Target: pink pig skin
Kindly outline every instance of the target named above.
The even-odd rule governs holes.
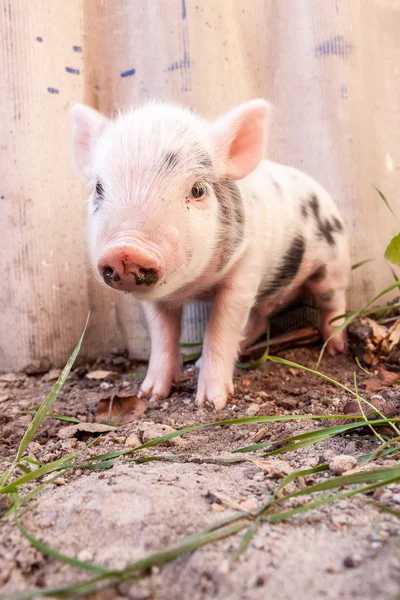
[[[211,123],[183,107],[160,102],[152,102],[108,119],[89,107],[77,104],[72,108],[74,157],[79,171],[90,182],[91,194],[88,206],[87,237],[89,255],[97,280],[115,289],[131,293],[143,301],[152,341],[152,350],[147,375],[141,387],[141,395],[154,401],[168,396],[173,382],[178,382],[180,369],[179,343],[182,307],[187,300],[212,299],[213,308],[205,336],[196,399],[198,406],[210,401],[218,411],[225,407],[228,396],[233,394],[233,371],[239,349],[255,341],[264,332],[267,314],[304,292],[313,295],[320,309],[323,335],[328,340],[333,330],[330,321],[345,312],[350,267],[348,241],[338,209],[326,191],[310,177],[295,169],[264,160],[267,115],[271,106],[261,98],[240,105]],[[346,335],[342,331],[328,342],[328,351],[333,354],[345,351]]]

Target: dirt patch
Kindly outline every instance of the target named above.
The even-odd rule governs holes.
[[[225,464],[235,456],[230,451],[260,441],[273,441],[327,425],[325,421],[308,420],[207,428],[174,439],[164,445],[144,450],[140,455],[157,456],[159,461],[140,464],[122,462],[105,471],[67,471],[46,487],[37,503],[22,519],[27,531],[61,553],[117,570],[185,536],[212,526],[242,510],[263,506],[283,476],[292,469],[313,467],[331,461],[338,455],[362,456],[378,447],[372,436],[342,435],[301,450],[268,459],[268,467],[250,462]],[[206,546],[152,572],[140,582],[122,583],[86,597],[139,599],[206,598],[231,599],[354,598],[394,599],[400,588],[400,523],[393,515],[379,511],[357,495],[276,524],[264,523],[237,563],[231,562],[243,536],[243,532]],[[253,372],[237,372],[235,397],[218,416],[209,406],[199,410],[193,404],[197,373],[193,366],[185,368],[181,382],[168,400],[147,408],[136,423],[110,423],[114,428],[105,432],[81,431],[72,437],[59,438],[60,429],[74,424],[48,417],[29,448],[29,456],[45,464],[74,452],[81,461],[93,455],[130,448],[171,431],[196,424],[245,416],[305,414],[341,414],[351,398],[341,389],[310,374],[279,365],[268,364]],[[144,366],[130,363],[125,356],[113,354],[91,366],[79,366],[72,373],[52,409],[52,414],[70,417],[86,423],[94,423],[99,401],[136,393]],[[4,596],[29,589],[78,583],[94,575],[43,555],[26,541],[9,517],[0,531],[0,589]],[[25,412],[41,403],[57,374],[52,372],[42,375],[7,374],[0,379],[0,436],[1,468],[7,468],[33,415]],[[355,363],[346,357],[324,357],[321,371],[351,387]],[[315,369],[319,348],[281,352],[288,359]],[[400,486],[392,485],[374,495],[388,506],[400,509]],[[399,406],[399,388],[380,386],[379,397]],[[365,397],[374,403],[374,394],[367,391],[368,375],[359,372],[359,387]],[[333,474],[323,473],[312,476],[313,483]],[[106,372],[91,379],[85,377],[88,371]],[[38,484],[26,484],[24,493]],[[260,452],[241,457],[260,457]]]

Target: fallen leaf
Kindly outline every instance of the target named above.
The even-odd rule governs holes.
[[[89,437],[89,435],[106,433],[114,430],[115,428],[108,425],[97,423],[80,423],[78,424],[64,427],[58,430],[57,436],[62,439],[66,439],[76,437]]]
[[[375,393],[381,391],[385,386],[380,380],[375,377],[371,377],[373,378],[367,379],[364,383],[366,392],[370,392]]]
[[[129,394],[112,394],[111,396],[103,398],[99,401],[95,417],[95,421],[98,423],[113,423],[118,425],[137,421],[143,415],[147,408],[145,403],[135,395]]]
[[[379,368],[377,373],[377,377],[383,384],[387,386],[391,386],[395,383],[400,380],[400,377],[398,373],[392,371],[388,371],[388,370],[383,368]]]
[[[111,371],[101,370],[95,370],[97,371],[93,371],[86,374],[86,378],[88,379],[97,380],[102,380],[110,376],[117,376],[117,374]]]
[[[369,418],[381,418],[376,411],[380,411],[385,417],[390,418],[396,417],[400,415],[400,406],[398,407],[391,401],[383,399],[382,397],[376,396],[370,400],[371,404],[375,407],[375,410],[364,403],[361,404],[365,415]],[[351,401],[347,402],[343,409],[344,414],[355,415],[360,415],[362,414],[359,408],[357,401]],[[388,425],[374,426],[374,428],[380,433],[389,437],[394,437],[396,434],[394,430]],[[350,418],[344,420],[342,419],[335,422],[335,425],[351,423],[355,420]],[[360,428],[367,426],[360,421]]]

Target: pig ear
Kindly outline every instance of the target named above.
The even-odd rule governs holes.
[[[266,135],[267,115],[273,106],[263,99],[256,99],[240,105],[218,119],[214,124],[212,133],[218,149],[224,158],[225,174],[232,179],[242,179],[255,169],[263,158],[266,142]]]
[[[74,104],[71,109],[73,136],[73,153],[76,166],[83,177],[88,178],[91,176],[90,170],[91,156],[91,152],[93,144],[99,133],[102,126],[107,119],[96,110],[82,104]]]

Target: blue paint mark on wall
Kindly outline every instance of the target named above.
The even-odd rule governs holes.
[[[77,69],[69,67],[65,67],[66,72],[73,74],[80,74],[80,71]]]
[[[315,49],[315,53],[316,57],[333,55],[344,57],[342,58],[347,58],[353,49],[352,44],[345,40],[344,36],[338,35],[329,40],[325,41],[318,45]]]
[[[36,40],[41,43],[42,41],[43,43],[43,38],[39,36],[38,37],[37,35]]]
[[[135,73],[136,72],[134,68],[131,69],[120,73],[121,77],[126,77],[134,75]]]
[[[58,94],[59,92],[59,90],[55,88],[49,87],[48,86],[47,90],[49,93],[54,94]]]
[[[186,4],[185,0],[182,0],[182,18],[183,20],[186,19],[187,14],[186,9]]]
[[[73,48],[73,51],[78,52],[82,52],[82,47],[74,45],[72,48]]]

